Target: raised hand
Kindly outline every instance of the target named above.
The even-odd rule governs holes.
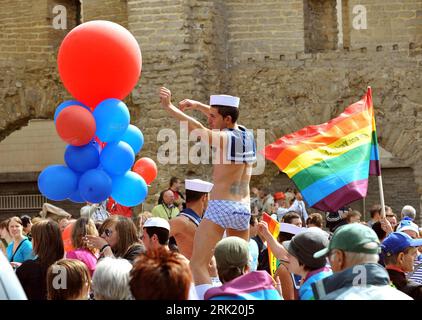
[[[171,91],[168,89],[164,87],[161,87],[159,93],[161,105],[166,108],[169,108],[171,105]]]
[[[194,109],[194,108],[197,103],[198,102],[193,100],[187,99],[183,99],[185,100],[180,101],[178,106],[181,111],[191,110]]]

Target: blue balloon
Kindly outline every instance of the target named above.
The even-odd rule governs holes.
[[[121,141],[107,144],[102,151],[100,157],[100,162],[106,172],[111,175],[122,175],[131,168],[133,164],[135,159],[135,155],[132,148],[125,142]]]
[[[114,200],[121,205],[130,207],[139,205],[144,201],[148,193],[148,188],[146,183],[144,179],[140,176],[134,172],[128,170],[124,175],[118,176],[113,177],[112,189],[112,193],[111,195]]]
[[[85,108],[89,111],[91,112],[91,109],[83,104],[77,101],[73,100],[68,100],[63,102],[56,108],[54,116],[54,121],[56,124],[56,120],[60,112],[67,107],[75,105],[84,107]]]
[[[87,201],[83,199],[80,193],[79,189],[77,189],[74,193],[70,195],[68,199],[73,202],[78,203],[84,203]]]
[[[49,199],[56,201],[61,201],[66,199],[77,189],[78,179],[78,175],[69,168],[63,165],[53,165],[49,166],[42,171],[38,178],[38,187],[41,193]]]
[[[96,134],[100,140],[104,142],[108,142],[119,141],[127,129],[129,125],[130,121],[130,114],[128,109],[126,105],[121,101],[117,99],[111,98],[113,99],[107,99],[98,104],[93,113],[96,123]]]
[[[141,130],[137,127],[133,125],[129,125],[126,131],[122,137],[121,140],[129,144],[132,148],[135,154],[137,154],[141,149],[144,143],[144,137]]]
[[[92,143],[88,143],[88,144],[80,147],[69,145],[66,148],[64,156],[64,160],[68,167],[77,172],[82,173],[88,170],[93,169],[98,167],[99,163],[100,156],[98,150]]]
[[[112,191],[112,180],[103,170],[93,169],[89,170],[82,175],[79,181],[79,191],[82,198],[88,202],[95,203],[99,203],[107,199],[110,195]]]

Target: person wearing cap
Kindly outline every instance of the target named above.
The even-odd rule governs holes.
[[[418,246],[422,246],[422,239],[413,239],[407,234],[403,232],[393,232],[385,238],[381,245],[385,267],[389,275],[390,279],[396,288],[416,300],[422,300],[422,285],[414,282],[406,278],[405,272],[412,272],[414,267],[413,264],[418,253],[417,248]]]
[[[160,90],[160,98],[162,107],[174,118],[188,123],[189,132],[194,131],[202,136],[202,142],[214,148],[213,161],[213,179],[214,187],[211,193],[207,209],[195,235],[194,246],[191,261],[191,267],[194,278],[196,284],[206,283],[208,276],[208,266],[212,257],[212,252],[217,242],[223,237],[224,231],[229,236],[237,236],[247,240],[249,232],[249,222],[251,213],[249,184],[251,176],[253,164],[256,160],[256,146],[252,132],[237,124],[239,113],[239,98],[227,95],[211,95],[210,100],[210,105],[206,105],[199,102],[187,99],[180,102],[178,108],[171,103],[171,91],[163,87]],[[184,112],[188,110],[196,110],[205,114],[208,118],[209,129],[198,121]]]
[[[277,269],[274,275],[275,280],[279,277],[281,286],[283,299],[286,300],[297,300],[299,296],[298,291],[300,287],[301,276],[290,272],[288,268],[289,262],[287,259],[277,259]],[[305,228],[301,228],[289,223],[280,223],[279,227],[280,231],[277,237],[277,241],[281,244],[285,241],[289,241],[296,235],[306,230]],[[266,255],[268,258],[268,253],[266,249]],[[268,265],[268,272],[270,272]]]
[[[146,250],[153,250],[159,247],[164,247],[168,249],[169,235],[170,231],[170,227],[169,222],[165,219],[158,217],[151,217],[144,222],[143,229],[143,242],[145,246]]]
[[[302,279],[299,291],[299,300],[315,300],[312,290],[312,284],[331,275],[333,273],[328,265],[325,257],[313,258],[314,253],[327,247],[329,242],[328,237],[321,232],[314,230],[307,230],[294,236],[290,241],[286,241],[282,243],[283,246],[287,251],[288,270],[293,274],[300,275]]]
[[[285,194],[282,192],[275,192],[273,196],[275,203],[277,218],[278,221],[281,221],[284,214],[288,212],[288,207],[291,205],[287,205],[286,200]]]
[[[205,300],[282,300],[281,296],[274,286],[274,281],[266,271],[254,271],[250,272],[249,267],[249,246],[247,241],[238,237],[229,236],[223,239],[218,242],[215,249],[214,254],[216,261],[219,278],[223,285],[218,287],[213,287],[205,285],[197,286],[198,297],[201,298],[203,295]]]
[[[419,238],[419,229],[418,225],[417,225],[408,218],[404,218],[406,219],[401,220],[399,224],[396,229],[396,231],[401,232],[403,232],[407,234],[412,238],[414,239]]]
[[[312,284],[312,289],[316,300],[387,300],[412,300],[409,296],[391,286],[389,277],[387,272],[382,266],[377,263],[379,259],[380,244],[377,236],[374,231],[370,228],[361,224],[353,223],[339,227],[334,233],[328,247],[314,253],[313,257],[316,258],[328,257],[333,272],[333,275],[318,281]]]
[[[198,179],[185,179],[186,199],[186,208],[179,213],[179,215],[169,221],[170,227],[170,237],[173,237],[179,249],[180,253],[184,255],[187,259],[191,259],[195,234],[204,213],[207,207],[208,201],[208,195],[213,187],[212,183]]]

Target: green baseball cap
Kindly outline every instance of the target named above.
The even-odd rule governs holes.
[[[249,246],[248,242],[241,238],[232,236],[221,239],[217,244],[215,248],[214,255],[216,260],[217,268],[220,269],[229,269],[235,267],[242,267],[248,264],[249,260]]]
[[[319,258],[326,255],[333,249],[338,249],[347,252],[351,252],[372,254],[376,254],[380,252],[380,243],[378,238],[376,234],[370,227],[357,223],[351,223],[338,228],[333,235],[328,247],[317,252],[312,256],[315,258]]]

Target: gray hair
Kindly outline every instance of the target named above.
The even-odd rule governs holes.
[[[416,212],[415,208],[409,205],[405,205],[402,209],[401,214],[402,212],[402,217],[409,217],[413,221],[416,217]]]
[[[345,259],[348,265],[350,266],[363,264],[370,263],[378,263],[379,259],[379,255],[377,254],[358,253],[354,252],[345,252]]]
[[[130,300],[132,297],[129,286],[129,275],[133,265],[127,259],[105,257],[106,258],[101,259],[97,265],[92,280],[92,286],[94,293],[95,299],[100,300]]]

